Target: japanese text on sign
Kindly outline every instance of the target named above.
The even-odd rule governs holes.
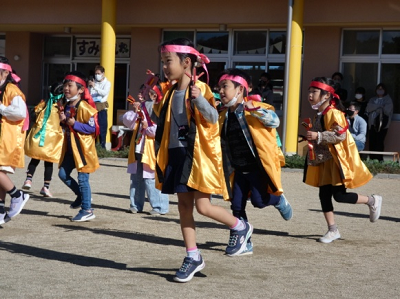
[[[101,38],[75,38],[75,57],[100,57],[100,52]],[[116,38],[116,51],[115,56],[118,58],[130,58],[130,38]]]

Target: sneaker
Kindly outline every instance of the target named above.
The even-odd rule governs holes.
[[[246,246],[245,250],[238,256],[251,255],[253,254],[253,243],[249,240],[246,245]]]
[[[78,199],[78,197],[70,206],[71,209],[77,209],[81,207],[82,203],[82,199]]]
[[[200,254],[200,259],[201,260],[197,261],[190,257],[185,257],[183,261],[182,265],[178,271],[177,270],[175,277],[172,279],[177,282],[187,282],[191,280],[193,278],[194,274],[204,269],[205,265],[205,264],[201,255]]]
[[[30,196],[22,191],[20,197],[15,197],[11,199],[11,203],[8,214],[9,217],[12,218],[18,215],[22,210],[27,201],[29,200]]]
[[[6,213],[0,214],[0,225],[4,224],[11,220],[12,219],[8,216],[7,211]]]
[[[30,190],[32,185],[32,181],[30,180],[25,180],[24,185],[23,183],[22,189],[26,190]]]
[[[292,207],[291,206],[283,194],[280,196],[280,200],[278,204],[278,205],[275,206],[276,209],[278,209],[283,219],[287,221],[291,219],[293,215]]]
[[[78,214],[73,218],[72,217],[72,221],[78,222],[82,222],[91,220],[95,218],[95,216],[92,209],[90,211],[82,210],[80,210]]]
[[[333,241],[341,238],[341,236],[338,230],[334,231],[328,231],[323,237],[319,238],[319,240],[317,241],[324,243],[331,243]]]
[[[132,208],[129,208],[127,212],[129,213],[133,213],[134,214],[138,213],[138,212],[135,208],[131,207]]]
[[[246,228],[243,230],[239,231],[231,230],[230,232],[230,236],[228,245],[225,251],[225,253],[229,256],[235,256],[240,255],[245,249],[246,251],[247,242],[251,235],[253,231],[253,227],[250,223],[246,222],[245,221]]]
[[[373,206],[369,206],[370,212],[370,222],[374,222],[378,220],[380,216],[382,203],[382,197],[378,195],[371,195],[374,197],[375,201],[375,202]]]
[[[40,194],[44,196],[45,197],[52,197],[52,195],[48,188],[46,187],[42,187],[41,191],[40,189]]]
[[[151,215],[164,215],[167,213],[162,213],[157,211],[153,209],[148,213]]]

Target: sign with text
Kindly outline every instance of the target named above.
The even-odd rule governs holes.
[[[75,57],[100,57],[100,52],[101,38],[92,38],[75,38]],[[116,58],[130,58],[130,38],[116,38],[116,52],[115,54]]]

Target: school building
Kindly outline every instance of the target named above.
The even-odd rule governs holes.
[[[316,76],[330,77],[337,70],[345,75],[341,86],[348,90],[348,99],[354,99],[354,90],[361,85],[365,88],[367,98],[373,97],[376,84],[384,82],[394,103],[394,116],[386,138],[385,151],[400,151],[400,138],[396,137],[400,129],[400,2],[396,0],[367,1],[275,0],[224,1],[206,0],[195,2],[174,0],[170,1],[93,0],[47,1],[14,0],[1,3],[0,32],[0,55],[6,56],[17,73],[22,79],[21,88],[27,97],[28,105],[33,106],[47,96],[48,86],[57,80],[62,80],[65,72],[76,69],[91,76],[95,65],[102,64],[106,69],[106,77],[113,82],[112,110],[109,116],[116,123],[116,110],[129,108],[126,99],[128,94],[136,95],[141,84],[145,82],[147,69],[161,74],[160,56],[157,48],[162,41],[184,36],[193,40],[198,50],[210,57],[211,63],[207,65],[211,88],[216,82],[216,75],[225,68],[235,67],[247,70],[253,78],[253,85],[257,86],[260,73],[267,71],[272,75],[274,88],[274,105],[280,116],[290,115],[291,119],[284,120],[297,124],[286,127],[287,132],[280,131],[281,135],[290,132],[290,136],[306,133],[299,125],[304,118],[315,115],[307,101],[307,89],[312,78]],[[288,52],[300,53],[299,66],[285,73]],[[287,47],[288,36],[300,38],[301,43]],[[294,101],[285,102],[285,92],[289,89],[289,93],[298,94]],[[288,86],[290,78],[298,78],[298,92],[296,84]],[[290,14],[296,21],[295,27],[288,20]]]

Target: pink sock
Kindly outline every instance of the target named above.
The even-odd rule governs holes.
[[[236,231],[244,230],[246,228],[245,224],[243,220],[238,220],[240,219],[236,218],[236,224],[233,226],[229,228]]]

